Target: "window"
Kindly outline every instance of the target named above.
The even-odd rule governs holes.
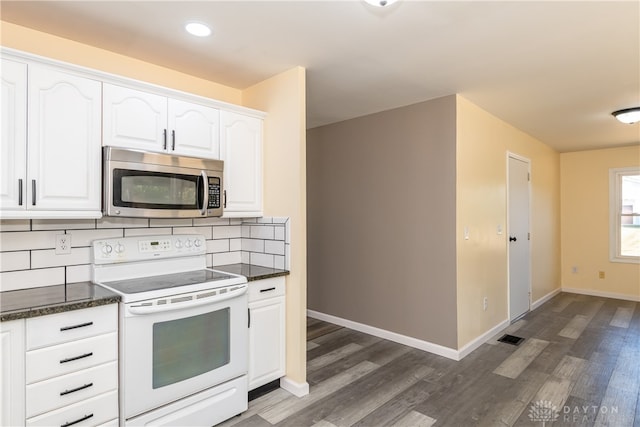
[[[640,263],[640,168],[636,167],[610,169],[610,261],[617,262]]]

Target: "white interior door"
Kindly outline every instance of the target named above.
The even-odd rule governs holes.
[[[509,306],[510,320],[516,319],[530,310],[530,234],[529,230],[530,216],[530,196],[529,173],[530,165],[528,160],[510,154],[508,158],[508,210],[509,248]]]

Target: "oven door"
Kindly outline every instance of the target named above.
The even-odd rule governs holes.
[[[248,365],[248,311],[246,289],[245,285],[240,294],[229,298],[232,293],[239,294],[238,290],[226,294],[223,301],[206,302],[207,297],[186,302],[179,302],[180,296],[165,299],[165,304],[145,306],[146,301],[124,304],[121,316],[121,403],[125,418],[127,419],[246,374]],[[211,299],[220,299],[220,295]],[[169,301],[179,301],[173,304]]]

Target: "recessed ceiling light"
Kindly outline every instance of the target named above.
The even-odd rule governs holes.
[[[195,36],[200,37],[205,37],[211,35],[211,29],[206,25],[202,23],[198,22],[190,22],[185,25],[185,30],[189,33]]]
[[[363,0],[367,3],[374,6],[381,7],[387,6],[392,4],[393,3],[394,3],[398,0]]]

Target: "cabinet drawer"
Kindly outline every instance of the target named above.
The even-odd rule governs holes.
[[[114,361],[106,364],[43,381],[27,386],[26,391],[26,417],[28,418],[87,399],[112,390],[116,390],[118,383],[117,379],[118,375],[117,362]]]
[[[27,319],[27,325],[26,344],[27,350],[73,341],[117,330],[118,319],[117,314],[118,304],[113,304],[101,306]]]
[[[27,419],[26,426],[95,426],[100,425],[112,420],[118,416],[118,395],[117,391],[112,391],[44,414],[39,416]]]
[[[117,332],[110,333],[74,342],[26,352],[26,383],[28,384],[66,374],[112,361],[117,360],[118,351]]]
[[[249,303],[272,297],[283,296],[285,295],[285,277],[275,277],[256,281],[249,282],[249,290],[248,299]]]

